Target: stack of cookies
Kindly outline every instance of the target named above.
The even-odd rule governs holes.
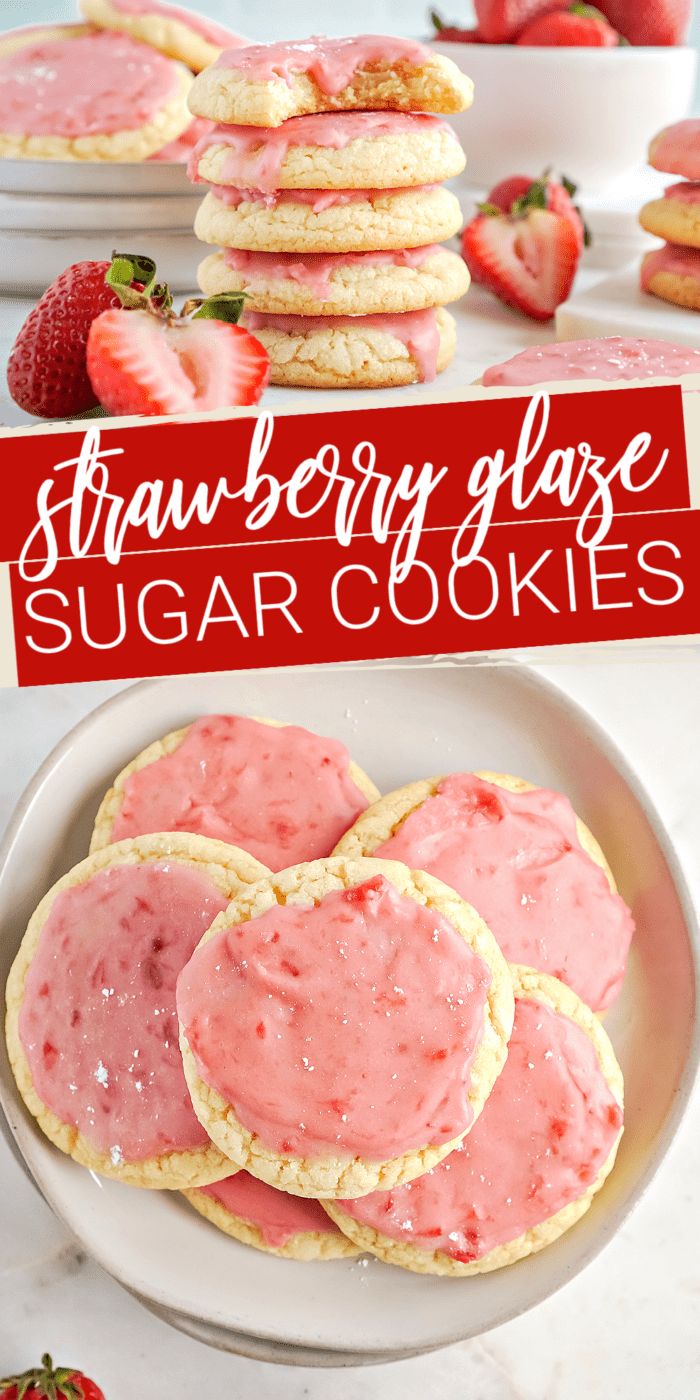
[[[455,346],[455,320],[442,308],[465,293],[470,277],[460,256],[438,245],[458,232],[462,221],[458,200],[440,184],[462,170],[466,159],[451,125],[434,114],[466,110],[472,99],[472,83],[449,60],[412,41],[383,36],[358,36],[351,38],[253,46],[226,51],[196,78],[189,100],[192,113],[218,123],[196,146],[188,168],[191,180],[212,185],[195,220],[195,235],[222,248],[204,260],[198,272],[204,294],[246,293],[242,322],[262,341],[271,359],[271,384],[323,388],[386,387],[430,380],[450,362]]]
[[[669,302],[688,309],[700,310],[700,118],[683,120],[662,131],[651,143],[648,162],[656,169],[683,177],[682,181],[666,187],[663,197],[650,202],[641,210],[640,223],[645,230],[665,240],[664,246],[647,254],[643,260],[641,272],[641,289]]]

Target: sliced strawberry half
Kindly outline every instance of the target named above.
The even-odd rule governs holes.
[[[504,215],[481,214],[469,223],[463,233],[463,254],[473,279],[495,294],[500,300],[537,320],[548,320],[569,294],[578,262],[580,246],[576,231],[568,219],[546,209],[532,209],[525,218],[514,218]]]
[[[87,366],[91,382],[102,406],[112,415],[137,414],[153,416],[257,403],[270,376],[269,358],[261,343],[242,327],[214,319],[162,322],[144,309],[118,309],[101,314],[91,325],[87,348]]]

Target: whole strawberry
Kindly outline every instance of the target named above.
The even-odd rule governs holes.
[[[105,1400],[102,1390],[79,1370],[69,1367],[59,1367],[54,1370],[51,1356],[47,1353],[42,1356],[42,1364],[19,1375],[0,1380],[0,1400]]]
[[[541,16],[557,10],[566,9],[571,0],[473,0],[479,29],[483,42],[491,44],[512,43],[529,23]]]
[[[26,412],[44,418],[58,418],[74,416],[95,407],[98,401],[89,379],[86,364],[86,348],[89,329],[94,318],[102,312],[120,304],[118,297],[105,283],[105,274],[111,264],[107,261],[85,261],[67,268],[45,292],[21,328],[10,356],[7,372],[7,380],[11,398]]]
[[[103,312],[90,326],[87,348],[87,368],[96,397],[109,414],[156,416],[256,404],[269,380],[270,360],[262,344],[237,322],[244,304],[242,296],[225,295],[187,302],[178,317],[174,314],[168,286],[155,284],[155,265],[150,259],[116,255],[105,279],[120,297],[120,308]],[[142,289],[134,290],[133,281],[142,283]]]
[[[673,46],[683,44],[687,36],[692,10],[692,0],[600,0],[598,7],[612,26],[631,44],[637,46]]]
[[[573,3],[568,9],[538,17],[521,32],[516,41],[518,46],[547,47],[614,47],[627,42],[608,22],[599,9],[584,3]]]

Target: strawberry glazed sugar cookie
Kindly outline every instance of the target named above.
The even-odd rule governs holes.
[[[215,185],[199,207],[195,219],[195,235],[202,241],[251,252],[309,254],[356,253],[412,249],[436,243],[458,231],[462,215],[455,195],[436,184],[412,188],[352,190],[281,190],[267,192]]]
[[[337,838],[380,793],[370,779],[350,758],[344,745],[296,726],[232,715],[205,716],[151,744],[122,770],[100,805],[91,842],[91,853],[114,841],[152,831],[192,831],[244,848],[271,869],[280,869],[292,862],[329,854]]]
[[[215,921],[178,980],[177,1000],[185,1072],[195,1108],[210,1136],[231,1159],[257,1177],[292,1194],[316,1197],[356,1196],[414,1178],[443,1157],[471,1129],[504,1063],[513,1007],[510,975],[490,932],[472,909],[439,881],[394,862],[333,858],[291,868],[256,885]]]
[[[191,121],[185,101],[193,76],[185,68],[126,35],[102,31],[26,45],[0,59],[0,157],[95,161],[141,161],[181,134]]]
[[[92,24],[66,23],[64,24],[39,24],[21,27],[0,34],[0,59],[24,47],[36,44],[80,37],[97,32]]]
[[[371,1194],[355,1201],[325,1202],[325,1210],[360,1248],[369,1249],[385,1261],[413,1271],[457,1277],[492,1271],[536,1252],[554,1241],[583,1215],[613,1166],[622,1126],[622,1077],[608,1038],[591,1012],[570,990],[549,976],[514,966],[515,1020],[506,1063],[476,1124],[457,1149],[419,1179],[388,1192]]]
[[[244,251],[229,247],[208,257],[198,268],[198,284],[206,296],[221,293],[246,293],[248,310],[305,315],[348,315],[390,313],[420,310],[458,299],[469,289],[469,274],[460,256],[433,243],[420,247],[359,253],[309,254]]]
[[[312,37],[308,40],[257,45],[225,51],[196,81],[191,97],[191,110],[198,115],[229,124],[277,127],[294,116],[345,109],[390,109],[408,111],[425,110],[449,114],[466,110],[472,102],[473,85],[452,61],[411,40],[382,35],[357,35],[343,38]]]
[[[597,841],[576,816],[567,798],[505,774],[462,773],[416,782],[383,797],[363,814],[338,844],[335,853],[351,858],[371,855],[421,868],[448,884],[473,905],[487,923],[507,960],[531,965],[564,981],[596,1012],[607,1008],[620,990],[634,924],[627,906],[616,892],[613,877]]]
[[[33,914],[8,979],[6,1028],[9,1057],[21,1095],[50,1141],[78,1162],[103,1175],[144,1187],[185,1188],[221,1178],[228,1165],[194,1115],[183,1076],[175,1011],[175,979],[206,929],[236,895],[260,878],[266,869],[244,852],[198,836],[167,833],[120,842],[88,857],[55,884]]]
[[[612,336],[531,347],[503,363],[488,367],[480,382],[486,387],[516,385],[522,386],[572,379],[595,379],[604,381],[633,380],[654,377],[677,378],[689,373],[700,373],[700,350],[659,340]]]
[[[277,315],[252,311],[243,311],[240,321],[264,346],[271,360],[270,384],[324,389],[383,388],[431,381],[449,365],[456,348],[456,322],[442,306],[420,311],[348,317]]]
[[[218,58],[223,50],[245,45],[247,40],[234,34],[195,12],[156,0],[79,0],[79,7],[88,19],[100,27],[115,31],[123,31],[170,57],[181,61],[197,73]]]
[[[673,244],[700,247],[700,182],[683,181],[667,187],[662,198],[651,201],[644,206],[639,215],[639,222],[646,231]]]
[[[674,124],[660,132],[650,143],[648,158],[649,164],[658,170],[681,176],[691,181],[700,180],[700,118],[690,118]]]
[[[438,183],[462,172],[466,159],[453,128],[439,117],[417,112],[385,112],[365,111],[293,117],[280,129],[266,131],[254,126],[218,125],[196,145],[188,167],[189,178],[195,182],[224,185],[271,194],[280,189],[338,191],[406,188]]]
[[[643,292],[649,293],[673,304],[692,310],[700,310],[700,248],[668,243],[644,255],[640,273],[640,287]]]
[[[215,1226],[242,1243],[279,1257],[314,1261],[356,1256],[361,1252],[328,1216],[319,1201],[292,1195],[267,1184],[242,1169],[234,1169],[234,1173],[220,1181],[183,1192],[191,1205]]]

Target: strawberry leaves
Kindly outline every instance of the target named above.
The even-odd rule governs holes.
[[[24,1397],[35,1397],[42,1400],[84,1400],[85,1391],[80,1381],[80,1374],[74,1367],[59,1367],[54,1370],[51,1356],[46,1352],[42,1357],[41,1367],[32,1368],[17,1376],[0,1379],[0,1396],[15,1388],[14,1400],[24,1400]]]

